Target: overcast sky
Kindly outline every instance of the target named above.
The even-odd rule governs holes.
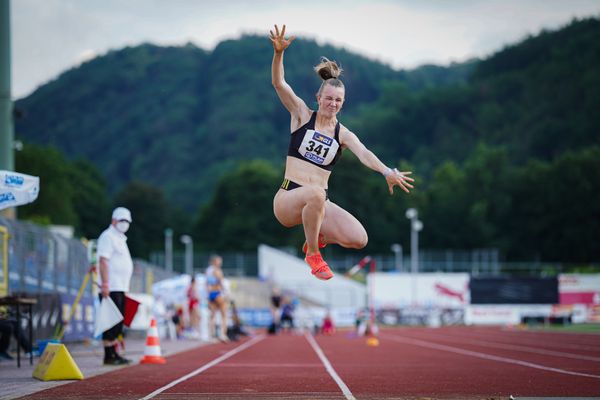
[[[62,72],[109,50],[147,42],[163,45],[179,45],[191,42],[207,50],[212,50],[216,44],[224,39],[236,38],[245,33],[267,35],[274,23],[287,24],[288,33],[343,47],[398,68],[411,68],[427,63],[445,65],[475,57],[483,57],[545,28],[554,29],[565,25],[575,17],[600,16],[600,0],[328,0],[298,0],[294,1],[250,0],[207,1],[203,0],[11,0],[12,50],[12,96],[16,99],[27,95]],[[270,66],[270,60],[265,60],[265,67]]]

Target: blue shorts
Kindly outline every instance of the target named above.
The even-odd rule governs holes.
[[[220,296],[221,292],[219,291],[213,291],[209,292],[208,300],[211,302],[213,302]]]

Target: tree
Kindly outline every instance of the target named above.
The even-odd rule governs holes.
[[[600,189],[600,146],[596,146],[577,152],[570,152],[550,163],[532,161],[519,170],[511,195],[514,200],[510,228],[506,235],[512,239],[508,256],[515,258],[535,257],[547,261],[580,262],[598,262],[600,258],[600,251],[596,241],[600,235],[600,204],[597,200]]]
[[[131,211],[133,220],[130,229],[127,234],[128,238],[128,245],[132,256],[142,258],[148,259],[151,252],[156,250],[163,249],[164,241],[164,231],[167,227],[167,223],[170,213],[169,207],[163,193],[160,189],[151,186],[136,182],[132,182],[124,187],[116,196],[114,200],[114,207],[121,206],[128,208]]]
[[[465,173],[456,163],[448,161],[438,167],[435,172],[426,194],[426,205],[420,215],[426,226],[423,232],[423,245],[434,248],[464,248],[472,245],[471,241],[470,228],[466,222],[466,217],[469,207]]]
[[[97,169],[89,162],[84,160],[68,161],[60,151],[50,146],[40,146],[26,143],[22,151],[16,152],[16,170],[20,172],[40,177],[40,192],[37,200],[31,204],[19,207],[18,212],[20,218],[46,224],[61,224],[73,226],[76,234],[89,238],[97,237],[99,233],[106,225],[106,216],[110,214],[110,210],[106,186],[103,178]]]
[[[260,160],[256,160],[242,163],[234,170],[224,175],[218,183],[213,197],[206,206],[201,209],[194,230],[194,236],[197,240],[199,248],[221,251],[226,250],[255,250],[258,245],[263,243],[275,246],[288,245],[292,232],[281,226],[273,214],[272,205],[273,197],[282,181],[283,177],[270,163]]]
[[[329,192],[330,200],[346,210],[358,219],[365,228],[369,237],[369,241],[366,248],[360,250],[361,253],[370,252],[389,252],[390,245],[399,241],[408,235],[408,222],[404,216],[405,209],[415,200],[414,192],[407,196],[398,186],[394,191],[394,195],[390,196],[386,182],[382,175],[366,167],[349,151],[345,151],[329,182]],[[340,248],[332,247],[325,250],[329,252],[338,252]]]
[[[469,234],[472,246],[477,247],[502,247],[506,244],[500,237],[500,228],[510,213],[512,202],[509,191],[512,180],[512,169],[505,148],[491,147],[480,143],[464,164],[465,179],[464,183],[466,192],[468,196],[468,213],[465,217],[470,230]]]
[[[29,144],[25,144],[22,150],[16,153],[15,165],[18,172],[40,177],[40,191],[37,199],[32,203],[18,207],[19,218],[50,224],[60,224],[78,227],[79,219],[73,203],[75,192],[72,180],[70,179],[72,168],[63,155],[56,148]]]
[[[83,160],[78,160],[73,162],[68,174],[70,182],[75,186],[72,198],[73,207],[78,217],[79,222],[75,233],[87,238],[96,238],[99,234],[107,225],[111,210],[105,181],[98,170],[89,161]]]

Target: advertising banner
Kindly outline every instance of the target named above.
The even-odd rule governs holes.
[[[82,296],[77,304],[72,318],[65,327],[65,332],[62,340],[66,342],[73,341],[77,341],[92,338],[94,333],[95,318],[94,301],[91,296]],[[72,294],[60,294],[61,306],[61,321],[65,322],[69,316],[76,296]]]
[[[418,274],[394,273],[373,273],[368,275],[368,286],[373,298],[373,304],[376,309],[389,309],[410,307],[429,308],[461,308],[469,304],[470,300],[469,281],[469,273],[424,273]]]
[[[502,305],[471,305],[466,308],[465,319],[465,324],[470,325],[517,325],[523,323],[527,320],[539,319],[541,321],[548,319],[553,315],[553,306],[544,304],[534,305],[522,305],[506,304]]]
[[[60,317],[61,308],[60,295],[47,293],[41,294],[14,293],[17,297],[34,298],[38,301],[32,308],[32,324],[33,340],[34,344],[38,340],[44,340],[53,338],[61,322]],[[21,318],[21,327],[24,332],[28,333],[28,318]],[[16,311],[14,307],[8,308],[8,318],[12,319],[16,318]],[[24,317],[27,313],[26,307],[21,306],[20,311]]]
[[[600,274],[561,274],[559,277],[559,288],[560,304],[582,304],[591,305],[593,304],[600,305]]]
[[[558,281],[557,277],[544,278],[530,277],[525,278],[515,277],[472,277],[470,281],[471,304],[558,304],[559,300],[558,289]]]
[[[574,307],[573,318],[573,322],[591,322],[595,323],[600,322],[600,274],[561,274],[559,277],[559,290],[560,304],[564,306],[570,305]]]
[[[39,192],[39,177],[4,170],[0,170],[0,210],[30,203],[36,200]]]

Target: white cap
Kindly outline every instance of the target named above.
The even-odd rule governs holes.
[[[132,219],[130,210],[124,207],[118,207],[116,208],[115,208],[112,214],[112,219],[121,220],[126,220],[132,223]]]

